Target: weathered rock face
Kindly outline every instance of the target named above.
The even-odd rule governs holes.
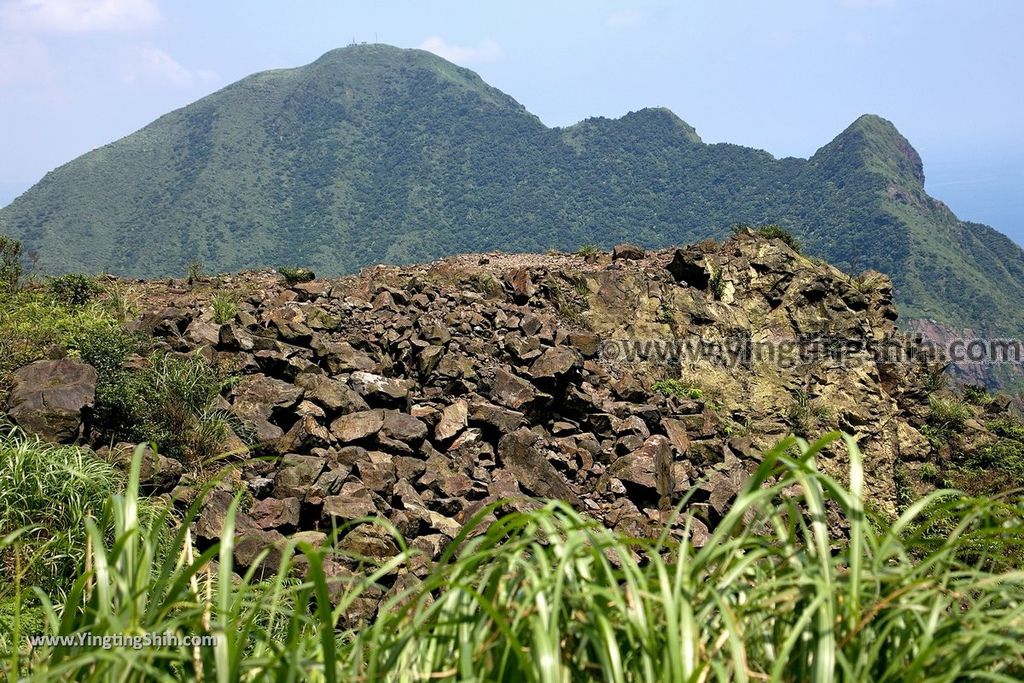
[[[514,508],[531,505],[523,496],[560,498],[627,534],[654,533],[666,510],[693,489],[694,538],[702,538],[716,524],[765,449],[793,431],[812,437],[839,427],[857,435],[865,455],[871,503],[886,512],[896,510],[896,469],[934,456],[919,431],[926,416],[928,362],[892,361],[882,350],[917,348],[895,328],[891,286],[882,276],[865,288],[829,266],[808,260],[778,241],[743,233],[725,242],[647,253],[623,245],[612,256],[465,255],[425,266],[369,269],[357,276],[288,287],[271,272],[227,276],[222,282],[242,302],[236,319],[212,332],[210,294],[169,295],[165,285],[146,282],[142,298],[155,304],[135,325],[177,352],[201,349],[209,358],[240,370],[243,377],[225,397],[225,407],[248,425],[257,457],[234,462],[236,485],[248,488],[252,502],[239,518],[250,539],[239,551],[248,562],[259,543],[275,545],[286,535],[324,533],[366,516],[385,517],[416,546],[435,554],[484,506],[502,499]],[[212,533],[227,503],[218,491],[199,520],[198,539]],[[349,541],[362,551],[391,552],[388,538],[363,532]],[[843,477],[845,455],[839,447],[823,456],[824,465]],[[160,489],[168,489],[167,467],[157,467]],[[193,487],[184,476],[174,492],[186,496]]]
[[[36,434],[49,441],[71,443],[77,440],[82,434],[83,424],[94,404],[97,375],[96,371],[90,366],[71,359],[37,361],[15,372],[13,376],[13,387],[9,399],[9,416],[27,432]]]

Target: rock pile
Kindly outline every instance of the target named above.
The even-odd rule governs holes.
[[[885,511],[895,510],[897,463],[931,458],[929,443],[917,432],[927,414],[926,365],[881,357],[879,348],[916,349],[896,328],[891,286],[884,276],[858,280],[793,252],[785,243],[742,233],[727,241],[651,253],[624,244],[609,256],[473,254],[415,267],[377,267],[352,277],[287,285],[273,271],[223,277],[218,286],[241,297],[238,314],[228,324],[214,324],[210,295],[162,283],[137,283],[149,308],[134,325],[173,352],[200,354],[241,374],[222,405],[247,426],[259,457],[237,459],[230,483],[251,493],[238,524],[241,534],[235,557],[243,568],[263,548],[297,535],[315,541],[336,526],[369,515],[384,516],[428,556],[438,553],[476,511],[495,501],[512,498],[511,506],[530,505],[529,496],[563,499],[613,527],[635,535],[655,534],[664,511],[694,486],[700,487],[691,504],[696,541],[716,524],[764,449],[794,430],[814,435],[838,428],[857,434],[866,457],[872,502]],[[725,348],[739,340],[743,349],[795,347],[811,340],[847,343],[853,351],[819,353],[795,364],[746,352],[727,357],[691,353],[695,342]],[[148,469],[153,488],[190,501],[199,487],[187,468],[163,458]],[[363,525],[341,536],[342,547],[378,558],[397,552],[388,534]],[[209,494],[194,532],[201,541],[215,540],[232,494],[226,485]],[[826,464],[842,474],[842,453],[827,455]],[[647,341],[662,344],[653,352],[635,353]]]

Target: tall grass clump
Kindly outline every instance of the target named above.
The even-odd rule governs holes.
[[[105,393],[105,400],[98,403],[97,409],[111,420],[108,426],[115,435],[127,440],[155,443],[163,454],[191,464],[199,464],[206,459],[218,455],[232,432],[232,417],[216,406],[217,397],[235,380],[223,374],[200,356],[195,354],[186,356],[166,353],[157,353],[150,356],[144,366],[120,376],[120,382]]]
[[[52,445],[24,435],[17,428],[0,425],[0,538],[22,530],[17,547],[23,561],[32,558],[30,580],[70,584],[81,564],[84,551],[83,527],[86,519],[100,517],[110,494],[123,486],[123,480],[113,467],[86,450],[72,446]],[[0,552],[0,574],[9,577],[14,576],[14,545]]]
[[[222,325],[232,320],[238,312],[238,298],[227,293],[219,293],[212,297],[210,302],[213,314],[213,319],[216,324]]]
[[[815,458],[836,436],[810,444],[790,438],[768,452],[719,524],[705,537],[684,513],[656,539],[635,539],[602,527],[557,500],[483,522],[497,507],[486,508],[470,521],[421,582],[410,578],[416,552],[398,543],[398,553],[380,564],[337,572],[338,556],[330,547],[286,549],[267,580],[253,567],[239,577],[233,573],[235,503],[229,511],[219,545],[198,553],[192,549],[187,529],[197,505],[192,506],[165,556],[153,550],[165,526],[150,526],[137,515],[138,455],[126,494],[112,496],[109,508],[116,534],[108,541],[90,519],[84,524],[93,552],[63,603],[48,603],[45,613],[46,632],[59,635],[162,632],[219,637],[215,646],[103,650],[47,646],[7,656],[8,668],[37,681],[260,680],[370,681],[473,680],[504,681],[907,681],[1018,680],[1024,673],[1024,571],[1000,568],[999,557],[1022,539],[1019,514],[1007,516],[1004,503],[940,490],[911,505],[897,520],[884,524],[866,514],[862,496],[865,473],[855,444],[849,440],[850,468],[847,486],[819,472]],[[352,627],[345,618],[353,604],[373,590],[388,591],[372,621]]]
[[[951,440],[963,432],[967,421],[974,416],[974,411],[968,403],[954,396],[947,397],[933,394],[929,396],[929,413],[923,433],[936,444]]]

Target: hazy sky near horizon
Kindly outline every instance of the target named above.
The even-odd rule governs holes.
[[[646,106],[665,106],[693,125],[706,142],[731,142],[764,149],[777,156],[809,156],[864,112],[890,118],[923,156],[930,193],[948,203],[963,219],[989,223],[1024,245],[1024,40],[1024,2],[1017,0],[822,0],[635,2],[569,0],[561,2],[334,2],[314,0],[298,3],[228,0],[208,4],[163,0],[0,0],[0,206],[5,205],[53,168],[89,150],[133,132],[158,117],[258,70],[301,65],[354,40],[426,48],[478,72],[487,82],[513,96],[549,126],[565,126],[591,116],[617,117]]]

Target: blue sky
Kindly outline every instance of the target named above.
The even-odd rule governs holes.
[[[10,201],[55,166],[139,128],[165,112],[192,101],[256,70],[306,64],[324,52],[356,40],[430,49],[480,73],[485,80],[515,97],[550,126],[567,125],[592,115],[616,116],[647,106],[667,106],[694,126],[706,142],[728,141],[765,149],[777,156],[809,156],[862,113],[877,113],[893,121],[923,155],[930,193],[948,203],[962,218],[989,223],[1024,244],[1024,40],[1024,3],[1019,0],[713,0],[674,2],[531,1],[509,2],[243,2],[235,0],[205,3],[158,0],[0,0],[0,206]]]

